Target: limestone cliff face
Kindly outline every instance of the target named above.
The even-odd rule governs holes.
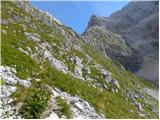
[[[130,47],[133,50],[132,55],[129,59],[125,60],[128,62],[124,63],[123,63],[126,68],[140,76],[155,83],[156,82],[158,81],[158,47],[159,49],[158,42],[158,37],[159,29],[158,27],[159,21],[158,17],[159,3],[158,1],[152,1],[148,2],[142,1],[136,1],[132,2],[131,2],[126,6],[120,10],[114,13],[109,17],[103,17],[97,16],[95,15],[91,16],[88,26],[84,34],[88,32],[88,30],[95,27],[99,27],[100,28],[120,35]]]

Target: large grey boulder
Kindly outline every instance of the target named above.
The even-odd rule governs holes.
[[[62,61],[58,60],[52,56],[52,55],[49,51],[45,51],[43,56],[44,56],[45,59],[48,59],[52,66],[59,70],[60,71],[64,72],[62,73],[67,73],[68,69],[68,68]]]

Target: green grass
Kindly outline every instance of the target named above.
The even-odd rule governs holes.
[[[72,115],[70,108],[70,107],[67,102],[59,97],[57,99],[56,97],[57,104],[60,108],[60,111],[58,113],[59,118],[63,117],[62,116],[62,115],[66,116],[67,119],[70,119]]]
[[[24,79],[29,77],[33,77],[38,71],[39,69],[39,65],[31,58],[25,54],[12,47],[10,46],[12,45],[6,44],[2,42],[2,65],[5,65],[15,67],[16,65],[17,75],[17,76]]]
[[[79,96],[83,99],[87,101],[92,105],[95,107],[98,112],[102,112],[109,118],[116,118],[121,117],[125,118],[125,116],[132,118],[139,117],[136,115],[135,117],[135,113],[132,113],[128,112],[129,108],[136,109],[129,103],[124,100],[123,96],[110,92],[105,91],[101,91],[95,88],[89,86],[87,81],[83,81],[76,79],[75,80],[72,76],[64,74],[50,67],[46,64],[45,66],[48,66],[41,75],[42,82],[54,87],[55,86],[62,90],[63,91],[67,92],[74,96],[74,95],[78,95]],[[127,111],[127,115],[126,113]],[[119,106],[116,106],[117,105]]]
[[[5,83],[3,79],[0,79],[0,86],[4,85]]]
[[[18,85],[16,87],[16,92],[12,93],[11,97],[14,99],[15,99],[15,104],[17,104],[24,101],[26,97],[28,90],[28,89],[22,86]]]
[[[104,57],[102,53],[99,52],[99,51],[92,48],[88,45],[83,45],[84,50],[86,54],[89,54],[93,59],[94,57],[94,63],[98,63],[99,64],[112,73],[112,77],[119,80],[120,84],[123,88],[130,87],[138,87],[135,85],[138,85],[142,87],[148,87],[152,89],[155,89],[156,87],[154,85],[140,77],[137,76],[130,72],[126,70],[121,69],[121,65],[118,63],[112,60],[112,61],[107,58]],[[90,52],[91,51],[93,52]]]

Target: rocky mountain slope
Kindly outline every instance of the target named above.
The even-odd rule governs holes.
[[[89,34],[93,35],[93,31],[91,32],[90,33],[90,29],[96,28],[98,27],[99,29],[109,31],[119,35],[124,39],[125,39],[127,46],[128,44],[130,48],[132,48],[132,56],[120,55],[120,59],[118,59],[127,69],[148,80],[157,85],[158,85],[158,76],[159,72],[158,67],[158,54],[159,56],[158,49],[158,43],[159,23],[158,24],[159,20],[158,18],[159,14],[159,2],[157,1],[151,1],[147,2],[143,1],[135,1],[131,2],[120,10],[114,13],[109,17],[102,17],[93,15],[90,20],[87,28],[84,34],[87,38]],[[97,38],[97,42],[101,40],[101,38]],[[106,51],[105,54],[110,54],[110,52]],[[95,36],[92,36],[92,40],[93,38]],[[107,39],[104,41],[108,41]]]
[[[158,92],[157,88],[152,84],[124,69],[122,65],[110,59],[110,56],[105,56],[97,49],[95,49],[85,41],[90,39],[82,37],[71,29],[63,25],[55,18],[47,13],[39,10],[26,1],[16,1],[12,2],[6,1],[2,1],[1,4],[2,11],[1,12],[1,35],[2,39],[1,44],[1,56],[2,56],[0,69],[1,83],[1,92],[0,96],[1,100],[1,111],[0,118],[52,118],[50,119],[59,118],[158,118],[158,100],[156,96]],[[107,32],[107,38],[109,41],[106,46],[112,52],[122,51],[121,54],[129,56],[133,51],[128,47],[123,39],[118,35]],[[112,46],[116,46],[117,50],[113,50]]]

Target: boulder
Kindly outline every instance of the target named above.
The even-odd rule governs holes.
[[[21,48],[18,48],[20,52],[21,51],[22,53],[26,53],[24,54],[29,55],[29,53]]]
[[[151,111],[155,113],[158,113],[159,112],[157,108],[158,107],[153,106],[152,108],[151,106]]]
[[[141,103],[135,103],[135,106],[139,109],[137,110],[143,111],[143,109]]]
[[[62,61],[58,60],[52,56],[50,52],[49,51],[45,51],[44,54],[44,58],[49,60],[49,61],[53,67],[54,67],[60,71],[64,72],[62,73],[67,73],[68,69],[68,68]]]
[[[7,33],[6,30],[1,30],[3,31],[1,32],[6,34]]]
[[[79,109],[79,110],[83,112],[84,111],[82,105],[80,103],[76,103],[73,105]]]
[[[3,78],[6,84],[12,85],[16,85],[17,84],[17,80],[15,80],[15,78],[7,76],[4,76]]]
[[[44,54],[44,58],[50,60],[52,59],[52,56],[49,51],[45,51]]]
[[[118,93],[118,89],[113,87],[112,89],[111,87],[111,91],[114,93]]]
[[[10,86],[9,88],[8,86],[8,90],[11,94],[12,93],[16,92],[16,87],[14,86]]]
[[[82,69],[80,67],[76,66],[75,67],[75,75],[81,77],[82,75]]]
[[[30,81],[24,80],[18,80],[18,84],[23,86],[27,88],[31,86],[31,85]]]
[[[110,81],[110,85],[111,83],[112,85],[118,87],[116,88],[120,88],[120,86],[118,80],[113,79]]]
[[[12,98],[8,100],[8,103],[12,103],[14,100]]]
[[[68,69],[68,67],[61,61],[54,58],[53,57],[51,62],[54,67],[59,70],[63,72],[63,73],[67,73]]]
[[[79,57],[75,56],[71,57],[70,56],[69,60],[76,64],[74,69],[74,73],[75,77],[79,78],[80,79],[84,79],[82,75],[83,75],[82,68],[83,70],[83,66],[82,61]]]
[[[6,20],[0,19],[0,23],[3,25],[8,25],[8,21]]]
[[[26,32],[24,33],[27,37],[27,38],[36,42],[40,42],[42,40],[39,39],[39,35],[31,33]]]

